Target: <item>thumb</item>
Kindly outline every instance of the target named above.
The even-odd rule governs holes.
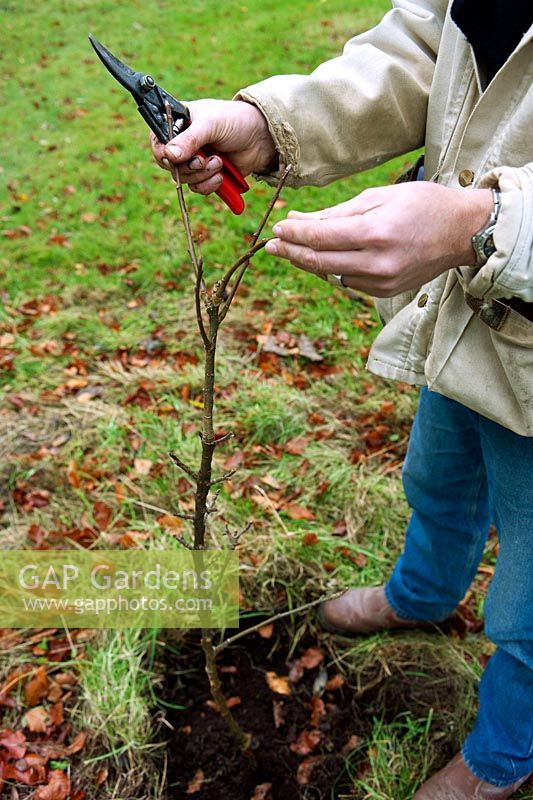
[[[214,138],[215,133],[213,123],[206,120],[193,121],[188,128],[183,132],[169,141],[165,148],[164,155],[171,161],[175,163],[181,163],[189,160],[205,145],[211,142]]]

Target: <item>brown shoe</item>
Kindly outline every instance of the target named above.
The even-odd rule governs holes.
[[[461,754],[457,754],[449,764],[423,784],[414,796],[412,800],[506,800],[527,780],[527,776],[512,784],[505,787],[499,787],[479,779],[467,766]]]
[[[333,633],[348,635],[370,633],[392,628],[406,628],[421,627],[429,623],[403,619],[396,615],[386,598],[384,586],[354,589],[348,590],[339,597],[325,602],[319,606],[317,616],[322,626]]]

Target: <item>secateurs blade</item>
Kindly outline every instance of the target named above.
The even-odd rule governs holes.
[[[155,82],[151,75],[134,71],[116,57],[94,37],[90,34],[89,39],[100,60],[117,81],[131,93],[137,105],[138,110],[158,139],[165,145],[169,140],[165,103],[170,106],[173,120],[173,134],[178,135],[190,125],[191,118],[187,107],[167,92]],[[221,159],[223,165],[220,173],[223,180],[216,193],[227,206],[236,214],[241,214],[244,209],[242,194],[249,189],[248,184],[233,163],[223,155],[205,146],[198,154],[204,157],[214,155]]]

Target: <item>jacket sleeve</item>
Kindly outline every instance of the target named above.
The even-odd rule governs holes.
[[[476,297],[486,299],[519,297],[526,302],[533,303],[533,161],[521,167],[497,167],[484,175],[479,185],[488,188],[498,185],[501,191],[501,209],[494,232],[495,252],[470,280],[468,286],[468,292]]]
[[[394,0],[392,9],[375,28],[348,41],[342,55],[322,64],[309,75],[283,75],[273,77],[242,90],[235,98],[256,104],[266,117],[280,156],[280,168],[292,163],[291,186],[324,185],[337,179],[371,167],[422,145],[424,140],[428,97],[447,4],[447,0]]]

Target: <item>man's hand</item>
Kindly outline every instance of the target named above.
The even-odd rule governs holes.
[[[487,189],[453,189],[429,182],[414,182],[367,190],[353,199],[328,209],[308,214],[292,211],[288,219],[274,225],[275,239],[267,244],[265,251],[289,260],[295,266],[320,275],[343,274],[345,285],[378,297],[388,297],[420,286],[450,268],[475,264],[475,258],[470,237],[488,222],[493,204],[491,191]]]
[[[209,194],[219,188],[223,178],[218,174],[222,166],[221,160],[215,156],[206,159],[196,155],[203,146],[208,144],[214,149],[227,156],[245,177],[253,171],[262,172],[275,157],[276,151],[265,117],[254,105],[242,101],[198,100],[187,104],[192,120],[190,126],[166,145],[162,144],[152,132],[151,141],[154,157],[161,167],[168,169],[168,161],[179,164],[181,180],[189,185],[192,190],[202,194]]]

